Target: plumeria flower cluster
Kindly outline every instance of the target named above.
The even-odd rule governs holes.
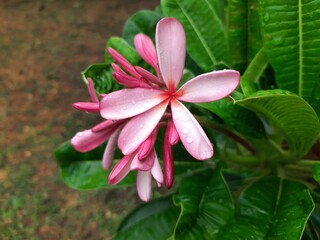
[[[88,87],[92,102],[79,102],[72,105],[77,109],[89,112],[98,112],[106,120],[89,130],[86,130],[75,135],[71,142],[77,150],[83,152],[90,151],[108,140],[103,157],[103,166],[106,170],[111,166],[116,146],[120,149],[124,156],[114,167],[109,176],[109,184],[118,184],[130,171],[137,170],[137,191],[140,198],[144,201],[149,201],[151,197],[152,177],[156,180],[158,186],[165,185],[168,189],[172,186],[174,178],[173,156],[172,147],[180,141],[191,156],[199,160],[211,159],[213,155],[213,146],[198,122],[188,109],[181,102],[199,103],[216,101],[229,95],[239,85],[239,72],[232,70],[215,71],[197,76],[179,87],[178,86],[183,74],[186,52],[186,38],[184,29],[180,22],[173,18],[164,18],[158,22],[156,29],[156,47],[149,37],[143,34],[136,35],[134,39],[135,48],[141,57],[154,68],[156,75],[138,66],[133,66],[120,54],[115,50],[109,47],[108,51],[116,63],[111,64],[114,70],[113,77],[120,84],[127,88],[103,95],[100,100],[96,97],[92,79],[88,79]],[[160,128],[165,128],[163,159],[163,173],[155,148],[156,139]]]

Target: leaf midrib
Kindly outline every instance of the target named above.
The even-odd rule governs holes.
[[[298,93],[299,91],[299,96],[302,96],[302,86],[303,80],[302,82],[303,76],[303,53],[302,44],[303,40],[302,31],[303,33],[302,24],[302,7],[301,0],[299,0],[298,3],[298,14],[299,22],[298,20],[299,28],[298,26],[299,32],[299,86]]]
[[[210,48],[209,48],[201,34],[198,30],[191,18],[187,13],[183,7],[180,3],[179,0],[176,0],[177,4],[180,8],[182,12],[190,23],[190,24],[194,30],[198,37],[201,42],[202,43],[204,48],[211,60],[214,66],[217,62],[213,55],[211,53]],[[207,1],[204,2],[207,4],[208,4],[209,8],[212,9]]]

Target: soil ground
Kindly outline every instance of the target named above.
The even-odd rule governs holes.
[[[0,239],[110,239],[122,217],[138,203],[136,195],[123,190],[80,192],[69,188],[60,180],[58,168],[52,153],[61,143],[73,136],[76,131],[89,127],[85,116],[71,108],[72,102],[88,100],[87,90],[81,79],[80,72],[90,64],[104,61],[104,47],[108,38],[115,35],[120,36],[126,19],[135,12],[141,9],[152,9],[160,3],[156,0],[79,0],[75,1],[51,0],[0,0],[0,155]]]

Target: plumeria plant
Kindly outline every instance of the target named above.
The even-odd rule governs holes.
[[[144,203],[123,220],[113,239],[311,239],[320,239],[320,192],[319,188],[320,174],[320,0],[289,0],[277,1],[255,0],[246,1],[242,0],[162,0],[159,8],[154,11],[144,10],[133,15],[125,25],[122,37],[109,38],[105,51],[105,62],[91,65],[81,73],[89,91],[90,101],[73,103],[73,108],[95,115],[102,122],[87,130],[79,130],[71,140],[61,145],[55,152],[64,182],[71,187],[81,190],[136,186],[138,198]]]

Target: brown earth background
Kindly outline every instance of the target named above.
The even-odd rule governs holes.
[[[139,202],[133,189],[79,192],[64,185],[59,176],[59,171],[52,153],[61,143],[73,136],[76,131],[89,127],[90,117],[71,109],[72,102],[89,100],[87,90],[81,79],[80,73],[90,64],[104,61],[104,45],[110,36],[120,36],[126,19],[140,9],[154,9],[160,2],[156,0],[79,0],[75,1],[51,0],[11,0],[0,0],[0,153],[0,239],[110,239],[121,219]]]

